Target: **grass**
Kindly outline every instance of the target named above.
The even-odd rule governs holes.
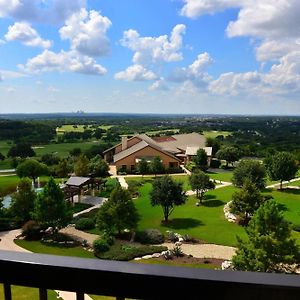
[[[177,129],[165,129],[163,130],[155,130],[146,132],[146,134],[150,136],[155,135],[159,133],[167,132],[171,131],[175,133],[174,134],[180,133],[178,132],[181,130]]]
[[[211,199],[210,200],[206,200],[202,206],[196,207],[195,203],[197,202],[195,197],[190,197],[185,205],[176,207],[170,218],[170,221],[168,225],[162,224],[163,214],[160,206],[152,207],[150,203],[149,193],[151,189],[151,183],[147,183],[140,188],[140,198],[134,201],[135,204],[139,212],[142,217],[139,223],[139,229],[142,230],[149,228],[156,228],[160,230],[164,233],[168,230],[176,231],[182,234],[188,234],[193,237],[212,243],[224,245],[233,246],[236,244],[236,235],[243,237],[245,237],[245,233],[244,228],[229,222],[224,218],[223,208],[224,204],[230,200],[235,188],[231,187],[224,188],[208,192],[206,197]]]
[[[75,203],[73,207],[71,209],[73,214],[80,212],[93,206],[93,205],[85,203]]]
[[[12,286],[12,299],[21,300],[38,300],[39,298],[39,290],[36,288],[31,288],[19,286]],[[48,299],[50,300],[54,300],[63,299],[61,298],[57,298],[57,296],[56,292],[49,290],[48,291]],[[0,300],[4,300],[4,293],[3,286],[4,285],[0,284]]]
[[[61,134],[65,132],[84,132],[84,126],[86,125],[75,125],[78,127],[74,128],[72,124],[68,124],[70,125],[64,125],[60,127],[57,127],[56,130],[57,134]],[[106,130],[111,129],[109,128],[114,127],[111,125],[102,125],[97,127]],[[92,125],[88,125],[87,127],[89,128],[86,128],[93,131],[96,129],[92,128]]]
[[[221,173],[208,173],[208,175],[209,175],[211,179],[224,181],[228,182],[231,182],[232,180],[233,172],[221,172],[223,173],[219,172]]]
[[[203,131],[203,135],[207,138],[215,138],[220,135],[223,135],[225,137],[230,135],[232,133],[228,131]]]
[[[39,241],[38,241],[37,241],[15,240],[15,243],[19,246],[32,252],[37,253],[48,254],[66,256],[72,256],[84,258],[95,258],[93,253],[83,249],[82,247],[66,247],[62,245],[50,245],[44,244]]]
[[[298,181],[291,182],[287,185],[289,186],[300,186],[300,180],[296,180]]]
[[[8,151],[11,147],[12,146],[12,142],[8,141],[0,141],[0,152],[4,155],[6,156],[8,152]]]

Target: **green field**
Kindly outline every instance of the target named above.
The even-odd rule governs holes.
[[[0,141],[0,153],[1,153],[6,156],[8,151],[12,145],[12,143],[8,141]]]
[[[223,135],[225,137],[231,134],[231,132],[227,131],[203,131],[203,135],[207,138],[215,138],[220,135]]]
[[[146,132],[147,135],[151,136],[161,133],[171,131],[175,133],[175,134],[179,133],[180,130],[178,129],[166,129],[162,130],[155,130]]]
[[[296,180],[298,181],[291,182],[287,185],[291,186],[296,186],[300,187],[300,180]]]
[[[56,130],[57,134],[62,134],[66,132],[84,132],[85,129],[84,128],[85,125],[74,125],[77,127],[73,127],[75,126],[71,124],[67,125],[62,125],[61,127],[57,127]],[[111,125],[102,125],[97,127],[106,130],[111,129],[109,128],[114,127]],[[92,130],[92,131],[96,129],[91,127],[93,126],[91,125],[87,125],[87,129]]]

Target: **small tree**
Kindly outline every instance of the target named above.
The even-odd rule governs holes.
[[[19,157],[23,158],[36,156],[35,155],[35,153],[30,144],[23,143],[19,143],[11,147],[8,152],[7,157]]]
[[[48,169],[46,165],[38,162],[38,161],[31,159],[27,159],[29,160],[26,160],[22,163],[19,164],[16,170],[17,174],[20,178],[27,177],[31,178],[35,185],[36,179],[40,176],[49,174],[48,173]]]
[[[228,167],[229,162],[232,166],[233,164],[233,162],[237,161],[240,157],[239,151],[237,148],[229,146],[230,147],[225,147],[219,150],[216,155],[217,158],[222,160],[226,160],[226,167]]]
[[[81,148],[76,147],[78,148],[74,148],[68,152],[71,154],[69,155],[77,157],[81,155],[82,153]]]
[[[246,181],[243,186],[242,189],[234,193],[232,197],[231,212],[240,216],[244,224],[247,225],[251,218],[254,214],[257,209],[267,200],[271,198],[270,196],[263,196],[259,191],[256,185],[250,181]]]
[[[55,168],[55,172],[56,176],[61,177],[59,178],[64,178],[68,177],[69,173],[70,173],[72,168],[69,164],[67,160],[68,159],[62,159]]]
[[[99,154],[90,160],[89,167],[90,172],[94,175],[98,177],[104,177],[108,176],[109,167],[107,163],[103,160],[101,156]]]
[[[160,178],[156,178],[153,183],[153,188],[150,194],[151,204],[153,206],[160,205],[162,208],[164,216],[164,222],[168,222],[169,218],[175,207],[184,204],[186,201],[186,195],[182,188],[182,183],[173,181],[171,177],[167,175]]]
[[[206,171],[208,168],[208,158],[206,153],[204,149],[198,149],[196,155],[193,159],[194,162],[196,166],[196,168],[198,168],[203,171]]]
[[[240,161],[236,169],[234,170],[233,175],[233,181],[234,185],[238,187],[242,187],[245,183],[247,180],[255,184],[258,189],[263,189],[265,186],[265,181],[266,171],[264,165],[257,161],[251,160],[244,160]]]
[[[158,174],[162,174],[165,173],[165,168],[162,162],[160,157],[158,156],[156,156],[153,160],[150,165],[151,172],[156,175]]]
[[[208,147],[212,147],[212,155],[214,155],[220,150],[221,146],[221,144],[219,140],[209,137],[208,137],[206,141],[206,146]]]
[[[133,202],[132,202],[130,193],[119,185],[112,191],[112,192],[108,201],[105,202],[100,208],[98,213],[97,220],[98,228],[103,231],[113,234],[118,233],[120,234],[122,230],[127,229],[133,231],[137,226],[139,220],[139,216],[136,208]]]
[[[81,155],[78,159],[74,166],[74,171],[77,177],[78,176],[87,176],[89,173],[89,162],[88,158],[84,155]]]
[[[62,191],[58,185],[55,182],[53,178],[50,178],[42,193],[38,194],[37,199],[35,205],[33,216],[36,221],[44,227],[50,226],[55,229],[59,229],[67,225],[72,218],[72,214],[68,204],[65,199]]]
[[[14,216],[18,223],[23,224],[31,219],[31,215],[34,209],[34,205],[36,197],[36,193],[35,192],[32,188],[31,182],[29,179],[25,178],[20,180],[18,184],[18,191],[12,195],[12,201],[10,209],[11,214]]]
[[[210,180],[209,176],[204,173],[203,171],[198,170],[194,172],[189,176],[189,181],[193,191],[196,191],[196,196],[200,201],[201,204],[202,202],[205,192],[207,192],[207,191],[215,188],[215,184]]]
[[[6,158],[5,157],[0,151],[0,161],[2,161]]]
[[[291,236],[291,225],[284,219],[283,214],[280,210],[280,206],[274,201],[266,201],[256,212],[246,229],[248,240],[243,240],[238,237],[238,250],[232,260],[235,269],[247,271],[272,272],[283,272],[283,267],[279,264],[292,264],[297,262],[297,257],[299,257],[299,249],[295,241]]]
[[[142,159],[138,162],[137,167],[137,169],[142,176],[143,176],[148,173],[149,173],[149,166],[147,162],[144,158],[140,158]]]
[[[298,170],[298,165],[297,167],[296,161],[292,154],[285,152],[279,152],[275,154],[266,158],[264,162],[266,167],[267,173],[271,180],[279,180],[280,182],[280,189],[282,189],[282,182],[286,180],[286,181],[290,180],[294,178]]]

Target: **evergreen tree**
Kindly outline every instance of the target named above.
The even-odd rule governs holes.
[[[44,227],[50,226],[56,229],[59,229],[67,225],[72,218],[72,214],[69,206],[65,199],[62,191],[58,185],[55,182],[53,178],[50,178],[42,193],[38,194],[37,199],[35,205],[33,216],[35,221],[36,221]]]
[[[209,176],[202,171],[198,170],[194,171],[196,172],[192,172],[192,173],[189,177],[189,181],[193,191],[196,191],[196,196],[200,201],[201,204],[204,197],[205,192],[207,192],[207,191],[215,188],[215,184],[210,180]]]
[[[203,171],[206,171],[208,168],[208,158],[206,153],[204,149],[198,149],[196,155],[193,159],[194,164],[195,162],[196,167]]]
[[[248,271],[271,272],[283,272],[282,264],[292,264],[298,261],[299,253],[299,249],[295,241],[291,236],[291,225],[284,219],[283,214],[280,210],[280,206],[274,201],[267,201],[258,209],[246,229],[246,231],[249,239],[245,240],[238,238],[238,250],[232,260],[234,268],[238,270]]]
[[[81,155],[78,159],[74,166],[74,171],[77,177],[78,176],[84,176],[82,177],[88,176],[89,172],[89,162],[88,158],[84,155]]]
[[[160,205],[162,208],[164,216],[164,221],[168,223],[169,218],[175,207],[184,204],[186,201],[186,195],[182,188],[182,183],[173,181],[171,177],[166,175],[155,179],[153,183],[153,188],[150,193],[151,205],[154,206]]]
[[[131,199],[131,196],[128,190],[123,189],[119,184],[112,192],[108,201],[105,202],[99,209],[97,220],[98,228],[109,233],[114,234],[117,232],[119,235],[123,229],[128,229],[132,231],[137,227],[138,222],[140,218],[137,210],[134,204]]]
[[[288,181],[294,178],[295,177],[298,170],[298,165],[297,167],[296,161],[293,155],[287,152],[279,152],[275,154],[266,158],[264,162],[267,170],[267,172],[271,180],[280,181],[280,189],[282,189],[282,182],[284,181]]]
[[[108,176],[109,167],[107,163],[103,160],[101,156],[99,154],[90,160],[89,167],[89,169],[92,174],[97,177],[104,177]]]
[[[18,184],[18,190],[17,192],[13,194],[12,199],[10,210],[11,213],[19,224],[23,224],[31,219],[31,215],[34,209],[34,205],[36,197],[36,192],[32,189],[32,185],[30,180],[26,178],[20,180]]]
[[[148,173],[149,173],[149,166],[147,162],[144,158],[140,158],[142,159],[138,162],[137,167],[138,170],[141,175],[143,176]]]
[[[61,178],[64,178],[68,177],[69,173],[70,173],[72,168],[71,167],[68,162],[67,159],[62,159],[55,168],[56,177],[57,176]]]
[[[151,163],[150,168],[152,173],[156,175],[158,174],[162,174],[165,173],[165,168],[162,162],[160,157],[158,156],[156,156]]]

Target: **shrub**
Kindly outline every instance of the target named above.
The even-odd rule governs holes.
[[[221,164],[221,161],[217,159],[212,159],[210,165],[211,168],[219,168]]]
[[[6,231],[11,230],[19,228],[18,227],[16,223],[13,219],[7,218],[0,218],[0,231]]]
[[[179,245],[175,245],[173,249],[171,250],[173,255],[177,257],[179,257],[183,256],[183,252],[180,246]]]
[[[41,229],[40,225],[37,222],[30,220],[23,225],[22,230],[22,235],[25,236],[26,239],[31,240],[39,240],[41,237],[42,236]]]
[[[175,232],[171,231],[170,232],[169,230],[167,239],[171,241],[171,242],[175,242],[178,241],[178,236]]]
[[[160,244],[164,242],[164,237],[162,233],[157,229],[146,229],[146,230],[139,232],[136,233],[135,240],[143,244]]]
[[[95,254],[99,255],[101,253],[108,251],[110,247],[107,241],[100,238],[96,239],[93,243],[93,246]]]
[[[91,218],[81,218],[76,222],[75,227],[76,229],[81,230],[87,230],[95,228],[95,220]]]

